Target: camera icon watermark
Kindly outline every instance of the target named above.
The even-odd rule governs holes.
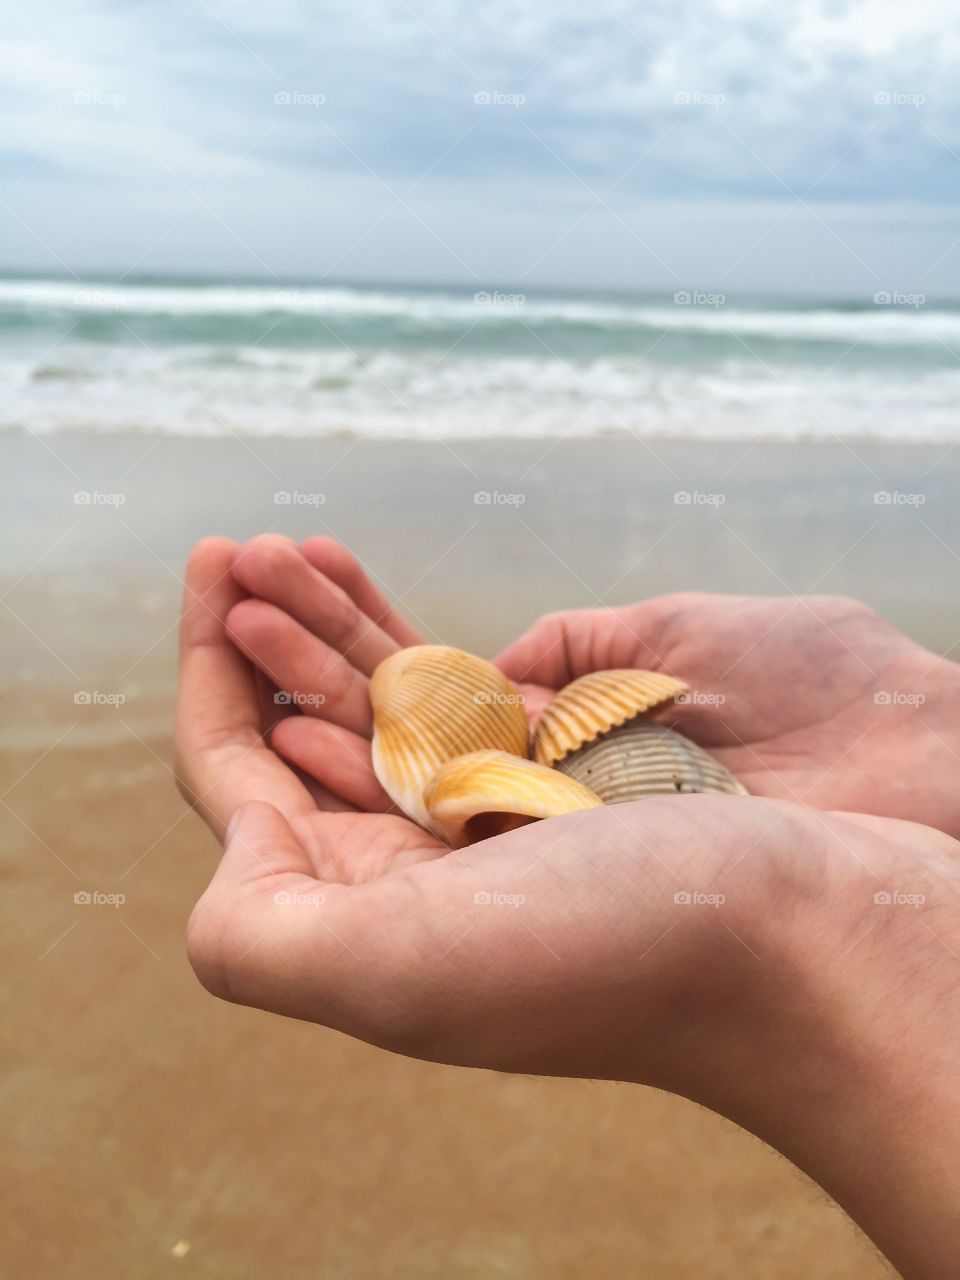
[[[673,298],[674,305],[708,306],[716,309],[726,304],[726,295],[719,292],[711,292],[700,290],[679,290],[674,293]]]
[[[897,690],[879,690],[873,694],[873,703],[878,706],[902,706],[919,707],[924,705],[926,701],[926,695],[920,692],[913,692]]]
[[[298,90],[280,90],[273,94],[274,105],[283,106],[304,106],[315,108],[325,105],[327,100],[325,94],[317,92],[306,92]]]
[[[75,905],[111,906],[116,909],[123,905],[126,900],[125,894],[116,892],[110,893],[95,890],[91,891],[87,890],[74,892],[73,901]]]
[[[917,909],[925,904],[928,898],[922,893],[908,893],[895,890],[883,890],[873,893],[873,901],[876,906],[905,906]]]
[[[300,310],[324,310],[328,305],[328,301],[323,294],[316,290],[289,289],[291,290],[277,290],[273,292],[272,299],[273,305],[278,308],[292,308]]]
[[[326,897],[323,893],[311,891],[288,891],[282,890],[274,893],[273,898],[274,905],[287,906],[300,906],[319,907],[325,905]]]
[[[926,501],[926,494],[917,492],[904,492],[896,491],[876,491],[873,496],[874,505],[899,506],[908,506],[919,507],[924,505]]]
[[[312,707],[316,708],[324,705],[326,701],[325,695],[319,692],[307,693],[296,691],[291,692],[279,690],[274,693],[273,701],[275,705],[282,706]]]
[[[525,903],[526,896],[522,894],[507,893],[496,891],[481,890],[473,894],[473,904],[478,905],[508,906],[516,909]]]
[[[506,92],[499,90],[481,90],[473,93],[473,103],[477,106],[504,106],[518,108],[524,105],[527,99],[525,94]]]
[[[491,291],[481,290],[472,295],[475,305],[517,309],[526,303],[526,295],[522,293],[511,293],[499,291]]]
[[[81,307],[117,310],[120,306],[122,301],[121,296],[117,291],[113,291],[98,289],[83,289],[75,291],[72,295],[72,304],[76,307]]]
[[[673,496],[674,505],[697,506],[710,506],[718,508],[726,503],[726,495],[721,493],[706,493],[698,491],[676,491]]]
[[[699,891],[690,890],[676,892],[673,896],[674,905],[687,906],[707,906],[717,909],[726,902],[726,896],[721,893],[707,893]]]
[[[518,692],[511,693],[494,690],[490,691],[479,691],[472,697],[476,705],[509,706],[517,705],[522,706],[525,702],[524,696]]]
[[[723,706],[727,700],[726,695],[722,693],[699,690],[687,690],[674,695],[673,702],[679,705],[710,706]]]
[[[917,309],[925,305],[928,296],[923,293],[894,290],[879,290],[874,293],[873,298],[874,305],[882,306],[909,307]]]
[[[905,92],[897,90],[876,91],[873,96],[874,105],[885,106],[905,106],[916,108],[926,105],[927,99],[926,94]]]
[[[74,706],[104,706],[119,707],[125,704],[127,698],[125,694],[118,692],[107,692],[96,690],[91,691],[83,690],[74,692],[73,699]]]
[[[707,93],[697,90],[692,91],[684,90],[674,93],[673,100],[676,105],[687,106],[702,106],[713,107],[722,106],[726,101],[726,95],[722,93]]]
[[[127,499],[124,493],[109,493],[98,491],[76,491],[73,495],[74,505],[118,507],[125,505]]]
[[[125,94],[115,93],[111,94],[88,90],[77,90],[73,96],[74,104],[80,106],[102,106],[117,109],[125,105],[127,99]]]
[[[508,493],[497,491],[476,491],[473,496],[474,505],[501,506],[510,506],[519,507],[525,504],[527,496],[523,493]]]
[[[278,491],[273,494],[273,501],[275,505],[303,506],[318,507],[325,504],[326,498],[325,493],[309,492],[304,492],[296,491]]]

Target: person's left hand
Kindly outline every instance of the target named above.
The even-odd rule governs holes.
[[[380,875],[389,869],[446,852],[445,847],[415,824],[388,811],[392,806],[371,772],[369,738],[370,716],[364,675],[316,639],[306,661],[316,661],[319,685],[311,675],[310,687],[318,699],[322,687],[327,721],[286,714],[293,709],[289,699],[245,658],[228,637],[228,619],[234,619],[240,631],[252,638],[267,604],[245,600],[231,572],[239,549],[230,540],[210,538],[196,545],[188,566],[180,639],[181,669],[176,742],[176,770],[181,791],[221,839],[233,814],[250,800],[265,802],[284,815],[296,837],[303,867],[353,884]],[[270,746],[270,737],[297,741],[301,721],[312,725],[322,738],[310,738],[310,750],[323,752],[325,766],[315,770],[330,786],[298,773]],[[377,632],[364,661],[375,661],[372,645],[397,647],[385,632]]]
[[[326,790],[332,790],[361,811],[389,811],[392,806],[373,774],[369,756],[372,727],[367,681],[380,661],[401,647],[425,643],[417,631],[390,606],[350,551],[330,538],[312,538],[300,546],[279,534],[260,535],[232,552],[232,574],[237,587],[225,615],[227,634],[273,689],[279,689],[283,712],[270,727],[269,743],[279,755]],[[554,691],[519,683],[529,720],[533,723]]]

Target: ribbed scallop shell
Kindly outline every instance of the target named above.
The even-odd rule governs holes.
[[[603,806],[600,798],[578,781],[556,770],[501,751],[486,750],[459,757],[444,764],[426,787],[425,802],[435,829],[451,847],[458,848],[502,833],[532,821]]]
[[[686,684],[670,676],[654,672],[630,669],[613,669],[588,674],[573,681],[558,692],[544,710],[536,729],[533,756],[540,763],[552,765],[598,736],[688,689]]]
[[[423,800],[424,788],[443,763],[466,753],[492,748],[526,758],[529,748],[529,731],[522,698],[510,681],[493,665],[469,653],[448,646],[426,645],[403,649],[381,662],[371,678],[370,695],[374,715],[373,768],[382,786],[402,811],[420,825],[436,831]]]
[[[679,733],[649,721],[637,719],[583,746],[557,763],[554,769],[586,785],[606,804],[616,804],[655,794],[698,793],[748,794],[736,777],[706,751]]]

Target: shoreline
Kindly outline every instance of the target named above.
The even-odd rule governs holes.
[[[960,443],[960,427],[949,437],[930,436],[907,439],[902,436],[851,432],[840,433],[825,429],[801,430],[790,436],[768,434],[762,431],[739,434],[721,431],[685,435],[668,428],[661,430],[632,430],[618,425],[599,429],[590,434],[541,430],[526,435],[492,430],[488,433],[426,435],[418,436],[360,430],[348,425],[298,432],[275,428],[260,432],[240,431],[227,427],[211,432],[160,430],[150,427],[59,427],[49,430],[32,430],[20,423],[0,423],[0,446],[6,440],[34,440],[52,445],[57,441],[70,442],[71,447],[83,441],[129,442],[142,441],[148,448],[165,439],[191,445],[232,441],[264,445],[274,442],[280,446],[327,446],[346,443],[404,447],[506,447],[567,444],[585,447],[624,444],[659,444],[669,448],[755,448],[784,449],[828,447],[874,449],[930,450],[939,453],[950,452]]]

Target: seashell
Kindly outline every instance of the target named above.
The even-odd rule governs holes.
[[[688,689],[686,684],[670,676],[654,672],[630,669],[613,669],[588,674],[573,681],[558,692],[543,711],[534,738],[533,758],[543,764],[554,765],[566,756],[604,733]]]
[[[558,762],[554,769],[587,786],[606,804],[615,804],[654,794],[705,793],[748,794],[733,774],[711,755],[686,737],[666,727],[640,717],[587,743]]]
[[[389,796],[408,817],[439,834],[423,801],[424,788],[440,767],[455,757],[488,748],[526,758],[529,748],[529,731],[521,694],[499,670],[481,658],[448,646],[426,645],[402,649],[379,664],[370,680],[370,695],[374,716],[372,752],[374,772]]]
[[[434,828],[451,847],[460,848],[537,820],[603,806],[600,798],[574,778],[530,760],[496,750],[485,750],[461,756],[444,764],[427,786],[424,800]]]

